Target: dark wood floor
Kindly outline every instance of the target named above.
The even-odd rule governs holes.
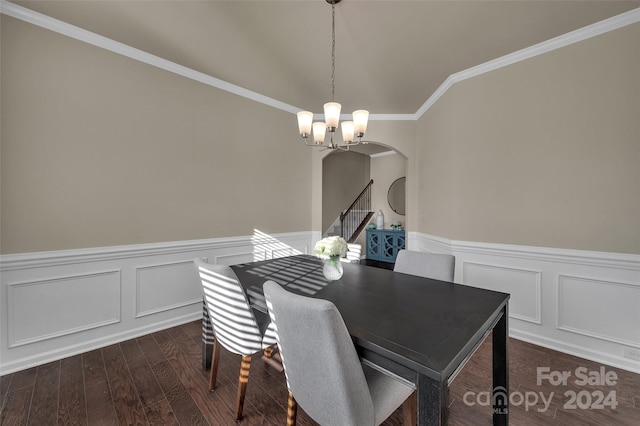
[[[196,321],[177,327],[1,377],[0,382],[0,425],[52,425],[56,424],[121,425],[125,424],[234,425],[232,410],[239,368],[239,357],[223,351],[218,388],[211,394],[207,389],[207,373],[201,366],[200,322]],[[640,375],[608,367],[604,369],[617,373],[618,379],[615,386],[575,386],[575,368],[584,367],[589,371],[599,371],[601,365],[516,340],[509,339],[511,393],[513,403],[510,413],[510,425],[640,425]],[[491,339],[487,339],[451,385],[449,405],[449,425],[474,425],[491,424],[491,410],[489,406],[471,405],[477,401],[476,394],[489,391],[491,387]],[[283,376],[256,356],[252,363],[242,425],[281,425],[285,423],[286,387]],[[617,407],[601,409],[565,408],[568,398],[563,394],[571,390],[583,395],[579,401],[583,405],[600,391],[606,395],[613,390],[616,395]],[[551,371],[572,371],[567,386],[536,385],[536,367],[549,367]],[[550,405],[546,411],[541,400],[526,408],[517,395],[527,396],[532,403],[534,392],[547,398],[553,393]],[[402,421],[401,411],[397,411],[384,425],[399,425]],[[315,425],[300,409],[299,425]]]

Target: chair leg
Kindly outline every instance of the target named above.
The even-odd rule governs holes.
[[[292,393],[290,391],[288,394],[287,421],[287,426],[295,426],[296,424],[297,410],[297,403]]]
[[[242,356],[241,367],[239,379],[237,398],[236,405],[236,421],[239,421],[241,419],[248,380],[251,360],[251,356]]]
[[[209,391],[213,391],[215,387],[217,376],[218,365],[220,357],[220,343],[215,339],[213,346],[213,351],[211,365],[209,385]]]
[[[203,369],[207,370],[210,368],[211,364],[213,347],[213,343],[208,343],[202,342],[202,365]]]
[[[271,346],[263,349],[263,355],[262,359],[269,365],[279,372],[283,372],[284,370],[281,360],[278,355],[275,349],[275,346]]]
[[[415,391],[405,401],[403,404],[403,426],[415,426],[417,423],[417,396]]]

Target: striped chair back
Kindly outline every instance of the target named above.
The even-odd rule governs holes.
[[[340,261],[348,263],[360,263],[361,257],[362,247],[360,244],[350,243],[348,245],[348,251],[345,258],[340,258]]]
[[[194,262],[201,280],[205,302],[208,309],[210,319],[212,323],[216,339],[229,351],[244,356],[251,355],[273,344],[266,341],[275,339],[264,339],[245,293],[235,273],[229,266],[209,264],[197,258]]]

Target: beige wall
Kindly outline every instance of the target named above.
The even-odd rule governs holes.
[[[416,148],[419,179],[417,194],[419,217],[416,231],[461,240],[630,253],[640,252],[640,25],[636,24],[455,84],[418,123]]]
[[[453,234],[452,211],[455,186],[453,181],[459,177],[453,174],[455,130],[460,126],[460,122],[456,120],[453,98],[448,92],[436,102],[418,122],[414,162],[415,166],[415,192],[409,191],[408,202],[415,199],[415,217],[410,230],[417,231],[450,238]]]
[[[268,233],[322,229],[322,154],[295,142],[299,138],[291,115],[200,84],[2,15],[1,253],[14,253],[252,234],[254,226]],[[407,229],[453,239],[620,252],[640,253],[640,167],[640,47],[638,23],[454,85],[418,122],[370,122],[367,138],[394,148],[407,156]],[[260,141],[248,133],[263,128],[262,134]]]
[[[311,150],[299,144],[293,115],[250,101],[2,15],[2,63],[1,250],[3,254],[245,235],[252,235],[254,227],[268,233],[311,230]]]
[[[377,212],[381,210],[384,216],[384,225],[386,229],[390,229],[390,224],[400,222],[404,227],[405,223],[405,215],[400,215],[396,213],[390,208],[387,197],[388,191],[391,184],[397,179],[406,175],[406,159],[403,155],[395,153],[395,154],[376,157],[371,159],[371,178],[375,180],[372,189],[372,209],[375,213],[370,222],[376,223]]]

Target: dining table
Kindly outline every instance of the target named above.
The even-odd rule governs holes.
[[[446,425],[448,414],[448,395],[449,385],[480,345],[490,336],[492,340],[493,425],[508,425],[509,412],[508,340],[508,308],[509,294],[397,272],[392,270],[355,263],[343,263],[343,275],[339,280],[330,281],[323,277],[323,260],[309,255],[291,256],[232,265],[256,315],[267,315],[267,310],[262,288],[265,281],[272,280],[294,293],[328,300],[335,304],[342,316],[360,357],[368,362],[416,388],[416,420],[418,425]],[[208,369],[214,334],[205,308],[203,314],[203,366]]]

